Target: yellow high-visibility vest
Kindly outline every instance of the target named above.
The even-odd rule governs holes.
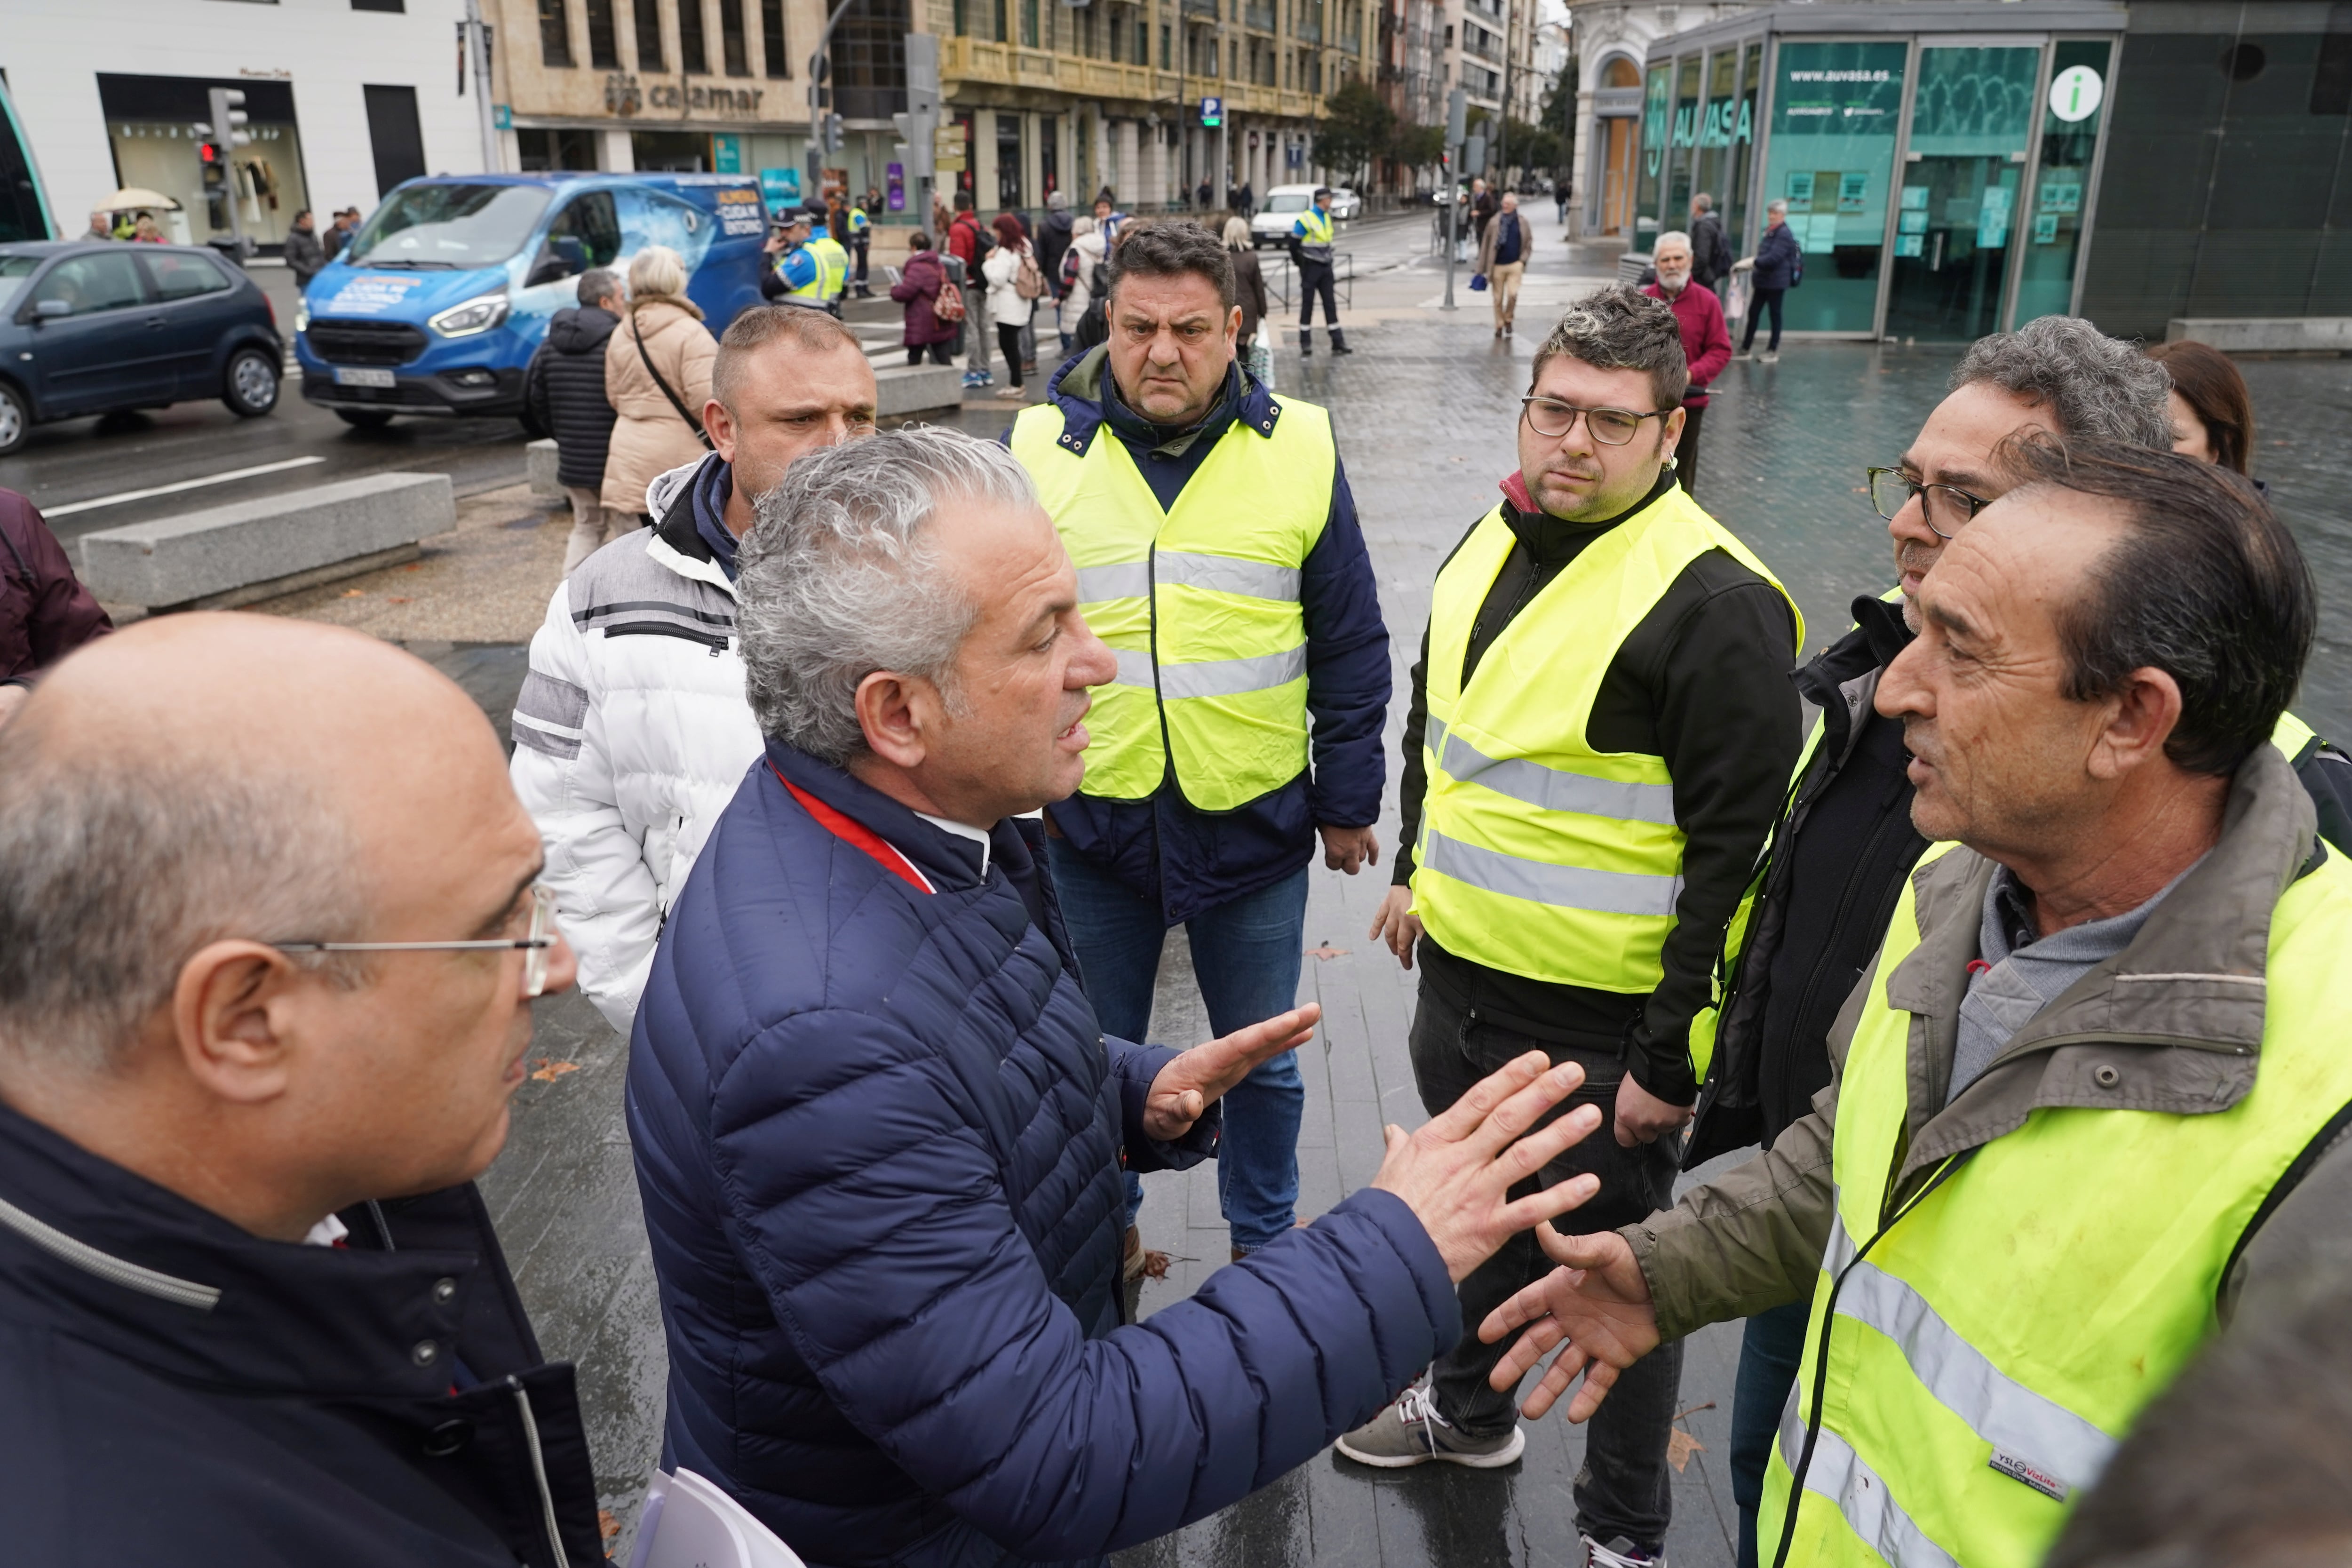
[[[849,259],[846,250],[828,235],[819,235],[806,242],[803,247],[816,263],[816,273],[809,282],[788,291],[790,297],[820,305],[828,305],[845,291],[849,269]]]
[[[1328,523],[1338,460],[1327,412],[1312,405],[1284,399],[1262,427],[1233,422],[1165,512],[1121,442],[1106,427],[1081,446],[1052,403],[1025,409],[1015,421],[1010,448],[1027,468],[1078,570],[1081,613],[1118,658],[1116,681],[1095,690],[1083,794],[1116,801],[1150,798],[1171,774],[1185,800],[1201,811],[1229,812],[1292,782],[1307,765],[1307,651],[1300,593],[1302,566]]]
[[[1649,993],[1662,980],[1661,947],[1675,919],[1685,838],[1675,814],[1672,779],[1663,756],[1595,752],[1584,734],[1592,702],[1619,647],[1693,560],[1719,548],[1780,589],[1777,579],[1746,547],[1675,487],[1589,544],[1492,642],[1465,689],[1460,679],[1474,623],[1515,542],[1497,505],[1438,574],[1430,618],[1424,757],[1428,779],[1413,883],[1414,907],[1432,937],[1449,952],[1517,975],[1621,993]],[[1802,641],[1802,619],[1792,600],[1793,655]]]

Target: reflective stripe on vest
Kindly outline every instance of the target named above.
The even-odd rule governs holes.
[[[2057,1533],[2072,1494],[2097,1479],[2121,1434],[2214,1333],[2221,1281],[2251,1222],[2287,1167],[2352,1094],[2352,1058],[2337,1047],[2352,987],[2339,956],[2352,944],[2352,868],[2333,857],[2289,885],[2271,910],[2264,974],[2189,975],[2137,969],[2130,949],[2116,962],[2120,977],[2185,988],[2188,1007],[2205,993],[2263,986],[2262,1037],[2252,1089],[2200,1115],[2129,1110],[2130,1055],[2115,1110],[2057,1084],[2013,1131],[1983,1145],[1889,1220],[1899,1150],[1920,1133],[1909,1107],[1917,1033],[1929,1026],[1888,1002],[1890,982],[1958,997],[1966,977],[1916,975],[1917,876],[1903,890],[1841,1074],[1832,1157],[1834,1210],[1789,1426],[1770,1459],[1759,1518],[1759,1551],[1769,1563],[1788,1533],[1789,1563],[1865,1568],[1881,1561],[1906,1568],[2032,1568]],[[1808,1423],[1817,1427],[1791,1531],[1786,1516]],[[2096,1051],[2107,1042],[2078,1033],[2050,1040],[2050,1047]],[[2147,1043],[2136,1036],[2107,1047],[2124,1054]],[[1825,1348],[1821,1307],[1835,1293]]]
[[[1011,448],[1029,470],[1076,563],[1082,613],[1118,658],[1118,679],[1096,690],[1083,791],[1100,799],[1149,799],[1172,776],[1188,802],[1204,811],[1229,811],[1291,783],[1307,765],[1307,653],[1301,595],[1303,564],[1328,521],[1338,464],[1327,415],[1314,405],[1285,401],[1270,436],[1237,422],[1228,427],[1170,508],[1163,510],[1115,433],[1101,428],[1080,456],[1066,443],[1062,411],[1051,403],[1025,410],[1015,421]]]
[[[1498,505],[1442,568],[1432,601],[1426,684],[1429,714],[1423,752],[1429,780],[1413,886],[1415,909],[1433,939],[1452,953],[1517,975],[1621,993],[1652,991],[1663,977],[1659,953],[1677,913],[1684,838],[1675,816],[1673,781],[1662,756],[1594,752],[1583,734],[1592,703],[1618,648],[1694,560],[1721,549],[1769,582],[1772,574],[1743,546],[1675,488],[1585,547],[1493,640],[1465,690],[1460,680],[1473,625],[1516,542]]]

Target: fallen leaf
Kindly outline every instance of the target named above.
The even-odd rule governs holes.
[[[535,1081],[552,1081],[563,1075],[579,1070],[581,1065],[575,1062],[541,1058],[537,1059],[537,1069],[530,1075]]]
[[[406,572],[415,572],[421,570],[421,563],[412,563],[405,565],[401,569]]]
[[[1347,956],[1349,950],[1334,948],[1326,941],[1314,949],[1306,950],[1306,955],[1315,957],[1321,961],[1327,961],[1340,956]]]
[[[1684,1472],[1693,1454],[1706,1452],[1705,1447],[1680,1427],[1670,1429],[1667,1452],[1668,1460],[1677,1473]]]
[[[387,602],[391,604],[405,604],[413,602],[411,597],[403,595],[388,595]]]
[[[607,1542],[616,1538],[621,1529],[620,1521],[608,1510],[600,1509],[598,1515],[600,1537]]]
[[[364,591],[355,588],[342,592],[341,596],[344,598],[364,596]]]

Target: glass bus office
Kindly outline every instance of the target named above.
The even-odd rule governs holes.
[[[1786,297],[1787,329],[1803,334],[1958,342],[2076,306],[2118,37],[2070,36],[2049,27],[2055,8],[2003,6],[2010,27],[1963,33],[1846,36],[1773,31],[1779,11],[1660,40],[1648,62],[1636,196],[1637,245],[1685,226],[1693,194],[1710,192],[1738,253],[1753,254],[1764,226],[1764,206],[1780,199],[1804,257],[1803,284]],[[1807,23],[1838,24],[1832,7],[1808,7]],[[1964,7],[1936,6],[1948,27]],[[2064,6],[2069,19],[2107,9]]]

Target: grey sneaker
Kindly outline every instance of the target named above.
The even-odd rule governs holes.
[[[1583,1568],[1667,1568],[1666,1555],[1662,1548],[1655,1552],[1646,1552],[1637,1547],[1629,1538],[1619,1536],[1603,1544],[1587,1534],[1580,1537],[1584,1552]]]
[[[1370,1422],[1337,1440],[1338,1451],[1360,1464],[1383,1468],[1408,1468],[1436,1460],[1479,1468],[1501,1468],[1518,1459],[1525,1447],[1524,1434],[1516,1424],[1507,1435],[1491,1439],[1472,1438],[1455,1430],[1438,1412],[1429,1390],[1414,1386]]]
[[[1779,363],[1780,355],[1774,352],[1768,352],[1759,356],[1759,363],[1766,364],[1773,364]]]

